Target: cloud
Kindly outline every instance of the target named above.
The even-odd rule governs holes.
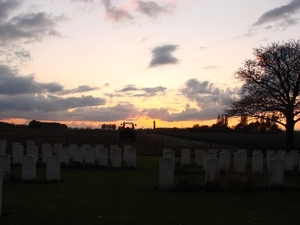
[[[21,118],[30,120],[35,119],[49,120],[56,121],[63,120],[67,121],[74,120],[79,120],[83,119],[89,115],[83,114],[79,115],[76,109],[83,108],[93,106],[97,106],[105,104],[105,100],[101,98],[97,98],[90,96],[86,96],[66,98],[62,98],[55,96],[32,95],[17,95],[19,96],[4,97],[0,96],[0,102],[2,109],[0,112],[0,119]],[[69,110],[74,108],[76,110]]]
[[[44,40],[42,39],[49,36],[60,36],[60,34],[55,28],[58,22],[65,20],[64,16],[53,17],[45,12],[38,12],[40,13],[21,14],[16,16],[12,18],[8,21],[0,24],[0,45],[4,45],[10,43],[23,40],[26,44],[27,43]]]
[[[216,69],[220,67],[218,66],[213,65],[209,66],[204,66],[202,69],[208,70],[212,69]]]
[[[291,17],[300,9],[300,0],[293,0],[289,3],[281,6],[268,11],[262,14],[258,20],[252,25],[255,26],[260,26],[269,23],[273,23],[279,21],[281,22],[280,25],[293,25],[299,22],[294,18]]]
[[[135,86],[135,85],[130,84],[116,91],[117,93],[117,95],[111,94],[107,96],[114,97],[123,97],[125,96],[119,93],[123,93],[128,97],[151,97],[163,94],[165,94],[165,92],[167,88],[160,86],[154,87],[140,88]]]
[[[169,3],[165,5],[161,6],[156,3],[157,2],[151,1],[143,1],[139,0],[135,2],[137,2],[138,6],[136,10],[141,13],[150,17],[154,18],[162,14],[169,13],[172,11],[170,10],[174,5]]]
[[[18,0],[0,0],[0,21],[5,19],[8,18],[8,17],[11,12],[22,4],[22,1]]]
[[[131,15],[129,11],[123,8],[118,8],[113,5],[111,0],[102,0],[102,2],[106,11],[106,18],[111,21],[116,22],[121,22],[130,21],[134,19],[132,15]]]
[[[5,65],[0,65],[0,95],[14,95],[40,93],[47,92],[51,93],[58,92],[63,90],[63,88],[60,84],[52,82],[53,83],[40,83],[35,81],[33,75],[22,76],[18,76],[17,71],[12,70],[11,68]]]
[[[149,67],[154,67],[166,65],[171,64],[176,64],[180,61],[176,57],[172,56],[172,53],[178,49],[178,45],[164,44],[166,45],[161,45],[156,47],[151,51],[152,55],[152,59],[150,62]]]
[[[197,103],[197,104],[201,110],[201,114],[209,115],[211,113],[210,117],[214,116],[222,112],[226,104],[231,100],[235,100],[239,92],[239,88],[228,88],[223,90],[214,86],[215,85],[206,81],[201,82],[194,78],[193,79],[189,79],[181,90],[181,92],[187,99]]]
[[[15,56],[21,61],[23,61],[21,62],[27,61],[32,59],[30,52],[26,50],[22,49],[19,49],[21,50],[14,52]]]
[[[108,107],[91,107],[79,108],[69,113],[68,117],[75,118],[79,121],[81,120],[86,121],[97,121],[114,122],[118,120],[133,120],[140,114],[136,107],[132,104],[128,103],[119,103],[114,106]]]
[[[0,65],[0,106],[1,104],[0,118],[17,118],[32,119],[36,118],[58,120],[62,118],[68,120],[66,116],[70,114],[69,110],[77,109],[83,107],[93,107],[103,105],[107,102],[104,98],[90,96],[72,97],[60,97],[59,94],[66,93],[75,93],[84,92],[97,89],[86,85],[82,85],[74,89],[68,90],[64,90],[63,86],[55,82],[46,83],[36,82],[33,75],[23,76],[19,76],[16,71],[5,65]]]
[[[141,89],[136,88],[135,85],[130,84],[128,85],[127,85],[119,90],[116,91],[119,92],[125,92],[134,91],[138,91]]]
[[[67,90],[62,91],[61,94],[65,94],[78,93],[88,92],[90,91],[99,90],[99,88],[97,87],[92,87],[88,85],[80,85],[82,86],[78,86],[78,87],[73,89]]]
[[[153,119],[157,119],[168,122],[191,121],[196,120],[196,121],[203,120],[209,120],[214,119],[216,118],[218,113],[221,113],[216,111],[216,108],[210,107],[205,108],[200,110],[196,108],[191,107],[187,102],[185,108],[181,111],[179,112],[171,113],[169,112],[173,110],[172,109],[166,108],[157,108],[143,109],[142,111],[142,115],[149,118]]]
[[[159,4],[154,1],[131,0],[129,3],[117,6],[113,4],[118,1],[106,0],[100,0],[105,10],[107,20],[118,23],[127,23],[125,22],[136,23],[140,19],[139,15],[142,14],[149,18],[156,18],[164,14],[171,14],[174,7],[175,7],[176,3],[165,0],[165,3]],[[94,3],[94,1],[76,0],[79,1]]]

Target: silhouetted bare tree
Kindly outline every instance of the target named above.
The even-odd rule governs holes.
[[[300,99],[299,95],[300,73],[300,41],[292,40],[282,43],[276,42],[264,47],[255,48],[253,54],[255,59],[246,60],[243,67],[239,68],[236,74],[236,78],[244,82],[241,91],[240,97],[237,101],[233,101],[226,106],[224,112],[230,116],[235,116],[246,115],[250,117],[265,118],[282,125],[286,130],[286,147],[288,151],[294,147],[294,126],[300,119]]]

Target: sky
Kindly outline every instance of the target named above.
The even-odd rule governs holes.
[[[234,73],[242,66],[246,59],[253,59],[253,48],[266,46],[272,42],[281,42],[293,39],[298,40],[300,35],[300,0],[155,0],[151,1],[143,0],[0,0],[0,121],[27,124],[32,120],[64,123],[71,127],[85,127],[100,128],[102,124],[119,124],[123,121],[133,121],[140,128],[152,128],[154,120],[157,127],[191,127],[195,124],[204,125],[214,124],[228,102],[237,99],[242,83],[234,78]]]

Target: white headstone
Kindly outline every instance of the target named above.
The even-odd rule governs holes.
[[[81,147],[77,147],[73,149],[73,162],[76,162],[83,163],[83,149]]]
[[[262,151],[260,150],[254,150],[253,149],[252,154],[255,153],[262,153]]]
[[[263,173],[263,153],[259,152],[254,152],[252,155],[252,171],[254,172]]]
[[[16,146],[12,146],[12,158],[13,164],[21,164],[23,159],[23,153],[24,151],[23,146],[19,145],[14,145]]]
[[[278,156],[277,160],[278,159],[284,160],[284,154],[287,152],[284,150],[277,150],[277,158]]]
[[[182,149],[181,152],[181,163],[182,167],[184,165],[190,165],[190,149]]]
[[[27,140],[26,143],[26,147],[30,146],[31,145],[35,145],[35,144],[34,140]]]
[[[48,145],[42,145],[42,161],[43,163],[47,163],[47,157],[53,156],[53,150],[52,146]]]
[[[95,160],[99,162],[99,149],[105,147],[101,144],[96,144],[95,147]]]
[[[0,143],[0,155],[5,154],[5,152],[3,144]]]
[[[174,163],[175,161],[175,152],[168,148],[164,148],[166,149],[163,149],[163,158],[170,158],[174,159]]]
[[[27,156],[23,156],[22,167],[22,180],[32,180],[36,178],[36,161],[35,156],[31,155],[25,155]]]
[[[126,165],[127,167],[131,167],[135,168],[136,166],[136,149],[134,148],[129,148],[131,149],[127,149]]]
[[[245,149],[239,149],[238,152],[243,153],[244,153],[243,156],[243,158],[244,162],[243,162],[246,168],[247,164],[247,150]]]
[[[230,169],[230,153],[226,152],[221,152],[219,153],[220,169],[225,170],[225,171]]]
[[[120,147],[117,145],[110,145],[110,152],[109,157],[111,162],[112,160],[113,154],[112,150],[114,149],[118,149]]]
[[[293,167],[298,167],[299,163],[299,157],[298,159],[299,154],[299,151],[297,150],[290,150],[290,154],[292,154],[293,162]]]
[[[204,149],[196,149],[195,152],[195,162],[197,166],[203,166],[203,157]]]
[[[210,149],[207,151],[213,153],[214,158],[213,156],[213,158],[217,159],[218,157],[218,149]]]
[[[120,148],[115,148],[111,149],[112,156],[111,160],[111,164],[113,168],[120,168],[122,165],[122,149]]]
[[[245,152],[235,152],[234,155],[234,169],[236,172],[245,173],[245,166],[246,168],[245,159]]]
[[[6,152],[6,140],[2,140],[4,139],[0,140],[0,154],[5,154]]]
[[[206,160],[209,159],[217,159],[214,153],[212,152],[204,152],[203,155],[203,171],[207,170],[206,169]]]
[[[275,184],[282,185],[284,184],[284,165],[283,160],[273,159],[271,161],[270,159],[269,177],[269,187]]]
[[[174,168],[175,163],[174,159],[170,158],[160,158],[159,161],[159,189],[169,189],[173,188],[174,182],[174,172],[175,166]]]
[[[231,149],[222,149],[221,152],[225,152],[230,154],[231,156]]]
[[[277,159],[278,159],[278,155],[275,151],[271,150],[268,150],[267,153],[267,160],[266,158],[267,162],[267,168],[269,169],[270,164],[270,160]]]
[[[298,155],[299,168],[299,172],[300,170],[300,152]]]
[[[95,164],[95,148],[91,147],[86,147],[84,152],[85,156],[84,154],[85,163],[88,164]]]
[[[132,148],[132,146],[130,145],[124,145],[123,150],[123,155],[124,153],[123,158],[123,159],[126,163],[128,159],[128,150]]]
[[[108,165],[108,148],[101,147],[103,148],[96,148],[97,153],[98,151],[99,156],[97,160],[98,161],[98,165],[101,166],[107,167]]]
[[[291,171],[293,170],[293,162],[294,164],[293,159],[294,161],[293,156],[291,153],[285,153],[284,156],[284,170]]]
[[[3,187],[3,176],[1,168],[0,171],[0,219],[2,216],[2,194],[3,190],[2,185]]]
[[[60,161],[60,163],[64,163],[69,164],[69,147],[60,147],[58,150],[58,154]]]
[[[173,151],[169,148],[164,148],[163,151],[163,158],[169,158],[173,159],[174,165],[175,168],[175,160],[176,162],[175,152]]]
[[[60,160],[58,156],[52,156],[47,158],[47,167],[46,178],[48,181],[52,180],[56,180],[60,181]]]
[[[206,160],[205,180],[205,183],[210,182],[216,181],[216,180],[220,179],[220,164],[219,160],[214,158],[211,158]]]
[[[72,161],[73,157],[73,149],[77,147],[77,144],[70,144],[68,145],[69,149],[69,159],[71,159]]]
[[[2,154],[4,155],[0,155],[0,170],[2,170],[3,181],[4,180],[9,180],[10,178],[10,155],[6,154]]]
[[[63,147],[62,146],[62,143],[54,143],[53,148],[53,152],[54,156],[58,156],[59,152],[59,148]]]
[[[49,143],[42,143],[42,149],[44,147],[48,147],[52,145]]]
[[[35,158],[37,162],[38,160],[38,146],[32,145],[27,145],[26,149],[27,155],[33,155],[37,158]]]
[[[12,145],[12,147],[17,146],[21,146],[21,143],[19,142],[13,142]]]

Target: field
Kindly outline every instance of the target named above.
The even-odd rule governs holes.
[[[192,165],[184,167],[176,166],[175,183],[175,189],[171,191],[161,191],[157,188],[158,184],[158,160],[160,156],[162,147],[171,147],[178,152],[183,147],[197,148],[220,147],[220,145],[209,143],[188,141],[183,139],[171,138],[156,134],[138,133],[136,142],[118,142],[117,133],[98,131],[70,131],[66,132],[32,131],[20,132],[6,131],[0,135],[10,143],[14,141],[25,143],[27,139],[33,139],[38,145],[43,142],[77,143],[79,145],[86,143],[93,145],[97,143],[102,143],[106,146],[113,143],[120,145],[130,144],[137,148],[138,156],[136,169],[121,168],[121,169],[70,166],[61,168],[61,183],[45,183],[45,166],[41,165],[37,166],[37,180],[33,182],[24,182],[20,180],[21,172],[21,166],[12,166],[11,171],[14,179],[9,182],[4,182],[3,193],[3,216],[0,220],[0,225],[21,224],[123,224],[160,224],[164,225],[173,224],[262,224],[296,224],[299,220],[300,198],[299,172],[295,170],[285,176],[285,183],[286,189],[272,191],[267,188],[267,173],[256,177],[251,184],[240,183],[239,190],[233,191],[229,189],[224,190],[208,189],[204,184],[204,175],[201,168]],[[234,181],[243,181],[230,176],[227,181],[234,178]],[[178,163],[180,158],[177,156]]]

